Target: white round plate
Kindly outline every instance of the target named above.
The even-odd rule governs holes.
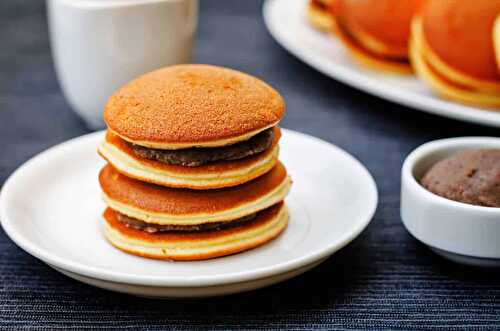
[[[263,7],[263,14],[265,23],[272,36],[288,51],[307,64],[326,75],[346,84],[371,94],[408,107],[442,116],[464,121],[491,126],[500,127],[500,112],[465,106],[442,99],[433,94],[422,82],[411,76],[387,75],[364,69],[352,62],[340,42],[327,34],[317,31],[308,24],[305,17],[307,0],[267,0]]]
[[[6,182],[0,195],[0,218],[5,232],[20,247],[68,276],[96,286],[122,292],[153,297],[195,297],[228,294],[263,287],[292,277],[313,267],[350,242],[369,224],[377,205],[377,190],[373,178],[359,162],[339,148],[313,137],[284,129],[280,143],[281,159],[288,169],[294,183],[287,202],[290,213],[289,226],[282,235],[272,242],[250,251],[235,255],[206,261],[188,262],[167,262],[136,257],[119,251],[108,243],[103,236],[101,214],[105,207],[101,200],[97,177],[103,162],[96,153],[96,147],[103,137],[102,132],[79,137],[45,151],[21,166]]]

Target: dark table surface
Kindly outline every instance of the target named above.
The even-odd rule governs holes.
[[[410,236],[403,227],[399,215],[400,168],[404,158],[412,149],[429,140],[454,136],[483,135],[498,136],[499,130],[466,124],[421,113],[358,92],[316,72],[300,62],[275,43],[266,30],[261,17],[261,2],[244,0],[202,0],[199,35],[194,61],[233,67],[263,78],[279,89],[286,98],[288,109],[283,126],[320,137],[345,149],[362,161],[374,176],[379,189],[380,203],[372,223],[354,242],[317,268],[292,280],[261,290],[227,297],[192,301],[165,301],[149,300],[100,290],[67,278],[21,250],[0,229],[0,329],[7,329],[142,329],[155,330],[174,329],[273,329],[296,330],[323,329],[495,329],[500,328],[500,274],[493,271],[461,267],[439,258]],[[88,132],[81,120],[72,112],[63,97],[56,79],[48,43],[44,2],[39,0],[0,0],[0,185],[21,163],[50,146]]]

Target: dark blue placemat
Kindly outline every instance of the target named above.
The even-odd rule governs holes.
[[[81,284],[58,273],[16,247],[0,229],[0,329],[123,329],[174,330],[257,329],[308,330],[313,329],[496,329],[500,327],[500,273],[466,268],[449,263],[434,255],[410,236],[403,228],[399,215],[399,174],[402,160],[416,146],[431,139],[469,135],[498,135],[499,130],[469,125],[424,114],[386,102],[351,89],[312,70],[288,54],[268,36],[261,17],[261,1],[230,1],[202,0],[200,28],[195,60],[237,68],[266,79],[284,94],[288,105],[288,112],[283,126],[312,134],[339,145],[360,159],[374,175],[379,188],[380,203],[373,222],[358,239],[319,267],[293,280],[263,290],[222,298],[193,301],[153,301],[109,292]],[[70,110],[59,89],[52,66],[47,37],[44,2],[39,0],[1,0],[0,5],[0,185],[16,167],[38,152],[54,144],[87,132],[83,124]]]

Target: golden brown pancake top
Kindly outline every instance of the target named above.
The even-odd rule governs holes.
[[[231,234],[250,230],[261,226],[265,223],[273,221],[285,204],[281,202],[266,209],[258,213],[254,221],[251,221],[240,226],[224,229],[217,231],[208,231],[184,233],[174,232],[150,233],[128,227],[119,221],[116,212],[109,208],[106,209],[103,216],[110,226],[124,235],[139,240],[152,243],[167,241],[171,243],[176,241],[180,241],[184,242],[189,241],[197,242],[195,241],[214,239],[231,235]]]
[[[494,49],[492,32],[494,20],[500,13],[500,0],[430,0],[424,6],[421,12],[424,36],[431,49],[448,65],[475,78],[490,80],[500,80],[500,73],[498,72]]]
[[[107,124],[110,129],[130,141],[144,141],[158,143],[201,143],[237,137],[275,124],[283,117],[285,106],[282,96],[266,83],[252,76],[230,69],[208,65],[178,65],[157,70],[144,75],[128,83],[112,95],[105,108],[104,117]]]
[[[146,183],[123,175],[109,165],[102,169],[99,176],[99,182],[104,193],[111,199],[130,206],[153,212],[175,215],[207,213],[214,213],[231,209],[256,200],[272,191],[285,181],[287,174],[283,165],[279,162],[271,171],[256,179],[241,185],[234,187],[221,189],[201,191],[185,189],[174,189]]]
[[[390,46],[403,47],[407,46],[410,33],[410,25],[413,14],[418,10],[423,0],[418,0],[337,0],[332,10],[339,19],[341,19],[346,26],[354,26],[371,36],[384,43]]]

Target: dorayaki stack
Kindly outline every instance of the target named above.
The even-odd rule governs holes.
[[[128,83],[112,96],[105,107],[104,117],[108,128],[107,135],[97,151],[110,163],[100,172],[99,181],[108,207],[104,213],[106,239],[116,247],[131,254],[152,258],[176,260],[200,260],[236,253],[256,247],[277,237],[287,226],[288,215],[283,201],[292,183],[285,168],[278,160],[278,144],[281,130],[276,126],[284,114],[285,106],[283,98],[269,85],[256,78],[234,70],[208,65],[178,65],[151,72]]]

